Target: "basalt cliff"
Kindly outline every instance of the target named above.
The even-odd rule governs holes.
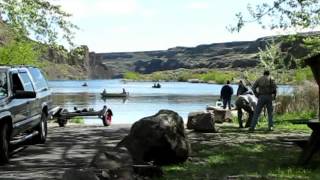
[[[229,42],[223,43],[217,43],[205,45],[201,45],[194,47],[175,47],[167,50],[153,51],[129,52],[103,53],[96,53],[92,52],[89,54],[90,78],[96,79],[103,78],[121,78],[124,73],[128,71],[132,71],[146,74],[158,71],[169,70],[173,70],[181,68],[192,69],[202,68],[225,69],[235,69],[239,70],[243,69],[256,67],[260,61],[257,53],[261,50],[265,49],[266,45],[272,41],[280,44],[280,48],[285,52],[290,52],[290,54],[296,57],[303,57],[308,52],[301,46],[302,38],[301,37],[320,34],[318,32],[301,34],[293,41],[285,42],[283,36],[277,36],[260,38],[254,41]]]

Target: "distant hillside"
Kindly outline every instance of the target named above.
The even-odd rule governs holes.
[[[179,47],[171,48],[167,50],[159,51],[131,52],[111,53],[90,53],[90,61],[92,68],[96,69],[95,73],[90,76],[94,78],[104,78],[121,77],[122,74],[127,71],[133,71],[141,73],[151,73],[157,71],[178,69],[179,68],[193,69],[200,68],[240,68],[255,67],[258,63],[256,53],[258,50],[255,41],[246,41],[244,42],[238,42],[218,43],[206,45],[200,45],[196,47]]]
[[[301,45],[301,38],[297,38],[292,42],[283,42],[283,36],[275,36],[273,37],[268,37],[260,38],[255,41],[247,41],[235,42],[217,43],[205,45],[201,45],[194,47],[177,47],[166,50],[158,51],[124,52],[114,53],[90,53],[90,68],[92,73],[90,75],[91,78],[113,78],[122,77],[123,73],[129,71],[133,71],[146,74],[157,71],[168,70],[172,70],[181,68],[192,69],[204,68],[225,69],[238,69],[251,68],[255,67],[260,63],[257,55],[259,48],[264,49],[269,41],[273,39],[278,43],[281,43],[281,48],[285,51],[289,51],[296,57],[303,57],[307,52]],[[314,35],[319,35],[319,32],[300,33],[300,37]]]

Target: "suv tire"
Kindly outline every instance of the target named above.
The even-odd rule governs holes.
[[[9,160],[9,139],[8,132],[9,128],[7,123],[5,122],[0,124],[0,164],[3,164],[8,162]]]
[[[39,133],[35,138],[35,143],[42,144],[44,144],[46,142],[47,132],[47,120],[48,118],[46,113],[42,111],[41,118],[40,122],[36,129]]]

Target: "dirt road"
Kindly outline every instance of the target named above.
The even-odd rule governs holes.
[[[127,134],[130,126],[128,125],[115,125],[110,127],[92,126],[68,126],[64,128],[60,128],[56,126],[51,126],[49,129],[47,141],[45,145],[26,145],[17,152],[13,154],[10,160],[10,163],[4,166],[0,166],[0,179],[61,179],[65,169],[77,167],[75,168],[87,167],[96,153],[100,150],[102,150],[107,147],[114,146]]]

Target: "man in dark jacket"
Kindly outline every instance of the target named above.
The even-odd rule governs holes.
[[[230,111],[231,109],[231,98],[233,94],[233,89],[230,84],[230,81],[228,80],[226,85],[223,86],[221,90],[220,96],[220,100],[221,98],[223,102],[223,108],[226,109],[227,104]]]
[[[245,94],[248,90],[248,89],[244,84],[242,80],[240,80],[239,83],[237,91],[237,96]]]
[[[257,80],[256,81],[253,85],[252,89],[258,98],[257,106],[255,109],[253,117],[249,131],[254,131],[256,125],[260,114],[264,106],[265,107],[267,108],[268,116],[268,124],[269,130],[273,131],[273,119],[272,115],[273,111],[272,101],[274,100],[277,93],[277,86],[273,78],[270,75],[270,73],[268,70],[264,71],[264,75]]]

